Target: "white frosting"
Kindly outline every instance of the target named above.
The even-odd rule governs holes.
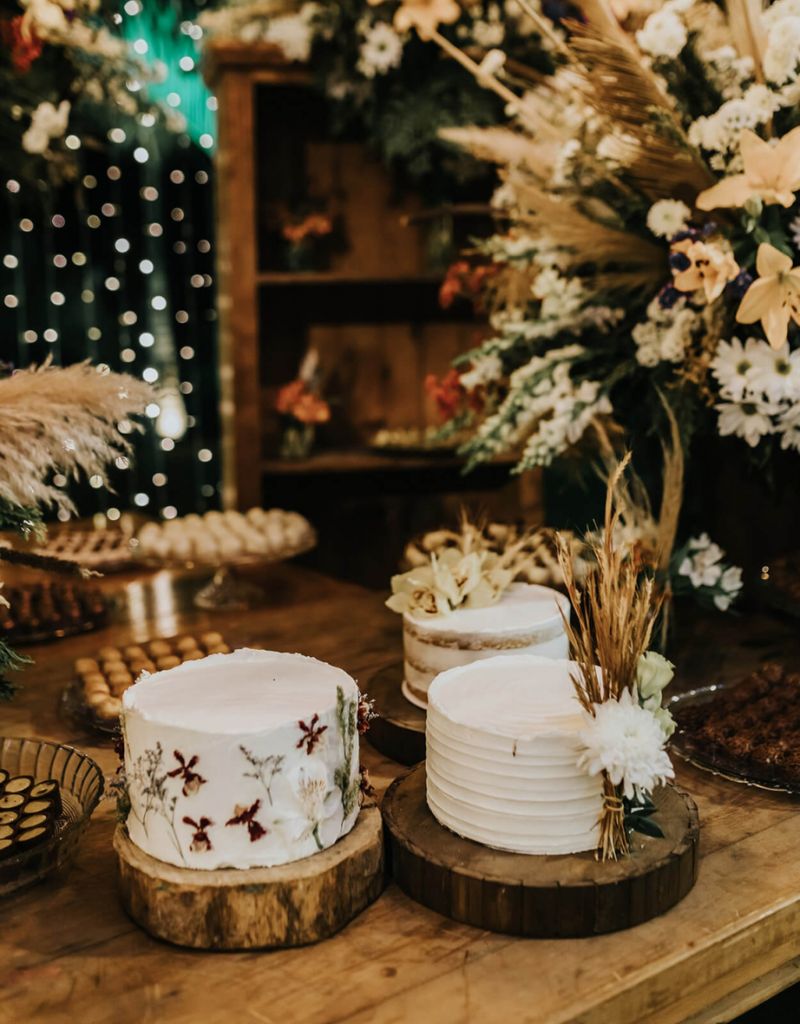
[[[544,657],[562,659],[568,656],[568,644],[560,611],[569,616],[569,603],[566,597],[554,589],[534,584],[514,583],[495,605],[478,609],[460,608],[448,615],[434,618],[404,614],[404,680],[412,700],[422,706],[426,705],[429,686],[437,675],[452,668],[499,655],[535,654]]]
[[[228,655],[214,655],[145,677],[124,693],[122,718],[125,741],[125,769],[131,808],[126,824],[132,841],[153,857],[181,867],[204,868],[272,866],[299,859],[331,845],[354,826],[359,806],[359,746],[356,725],[358,690],[352,678],[340,669],[301,655],[243,649]]]
[[[453,832],[494,848],[528,854],[567,854],[597,848],[598,822],[602,808],[601,778],[588,776],[577,768],[579,749],[577,734],[584,724],[570,677],[576,666],[571,662],[526,655],[494,658],[445,672],[430,686],[426,731],[427,802],[434,816]]]

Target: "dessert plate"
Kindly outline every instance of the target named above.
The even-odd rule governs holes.
[[[666,705],[676,719],[677,727],[670,741],[669,750],[699,769],[710,772],[730,781],[755,787],[768,791],[800,796],[800,782],[794,786],[758,770],[757,766],[749,765],[732,755],[712,753],[682,728],[680,719],[682,711],[707,705],[735,684],[716,683],[694,689],[673,696]]]

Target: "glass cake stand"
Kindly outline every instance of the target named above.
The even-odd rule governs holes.
[[[263,587],[239,576],[239,570],[250,568],[255,569],[297,557],[313,549],[317,543],[316,533],[312,531],[299,544],[287,547],[270,555],[258,554],[244,554],[230,559],[215,561],[205,561],[201,559],[159,559],[148,556],[147,563],[150,567],[162,569],[201,570],[211,573],[211,578],[195,594],[193,600],[194,605],[205,610],[244,610],[258,606],[265,601],[265,593]]]

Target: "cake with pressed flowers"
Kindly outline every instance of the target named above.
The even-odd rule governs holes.
[[[426,727],[427,804],[438,821],[454,833],[495,849],[526,854],[569,854],[596,849],[603,802],[601,777],[589,775],[577,766],[580,754],[579,732],[586,726],[570,675],[577,669],[573,662],[526,655],[490,658],[440,674],[430,687]]]
[[[419,612],[407,611],[403,616],[404,676],[403,692],[411,701],[423,707],[427,706],[430,684],[439,673],[480,660],[502,655],[532,654],[552,658],[567,658],[568,646],[562,614],[569,616],[569,603],[565,596],[554,589],[539,585],[518,582],[510,585],[497,602],[486,607],[460,607],[443,616],[427,616]]]
[[[355,681],[342,670],[303,655],[242,649],[230,654],[216,654],[143,677],[124,692],[122,720],[128,810],[126,824],[131,841],[152,857],[178,866],[201,869],[266,867],[295,861],[331,846],[355,825],[360,803],[358,711],[359,695]]]

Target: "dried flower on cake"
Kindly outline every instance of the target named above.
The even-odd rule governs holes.
[[[246,826],[250,841],[254,842],[267,835],[268,831],[255,817],[258,813],[261,805],[261,800],[257,799],[254,803],[249,806],[237,805],[234,809],[234,813],[232,817],[226,821],[226,826],[233,826],[242,825]]]
[[[182,792],[183,796],[189,796],[197,792],[206,781],[201,775],[193,770],[199,762],[199,757],[195,754],[187,761],[183,754],[176,749],[172,755],[178,762],[178,767],[166,773],[169,778],[179,778],[183,780]]]
[[[329,726],[318,724],[320,720],[318,713],[314,713],[308,724],[302,720],[297,723],[302,733],[301,737],[296,744],[296,749],[300,749],[305,748],[307,754],[311,755],[316,747],[322,740],[323,735]]]
[[[212,844],[207,830],[215,823],[207,817],[201,817],[198,822],[188,816],[184,816],[182,822],[194,829],[190,845],[191,852],[196,853],[208,852],[212,850]]]

